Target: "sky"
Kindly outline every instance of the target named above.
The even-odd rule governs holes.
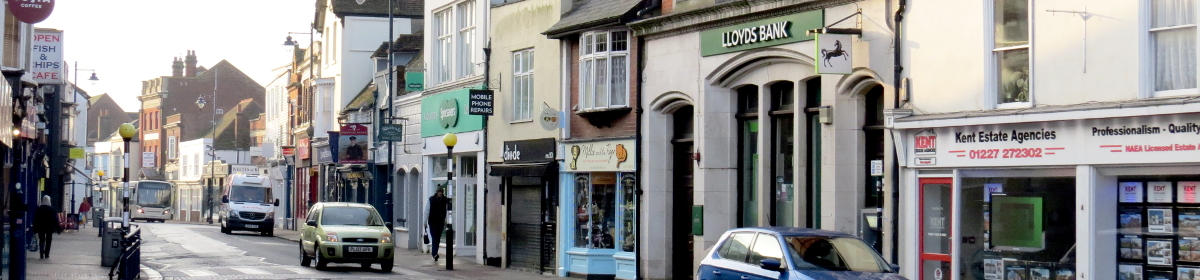
[[[269,84],[279,74],[271,70],[288,64],[287,48],[282,45],[289,32],[309,32],[315,9],[314,0],[212,0],[194,1],[172,0],[133,0],[111,1],[81,0],[58,0],[50,17],[34,27],[64,30],[64,58],[68,66],[78,62],[78,69],[93,69],[100,80],[95,86],[86,81],[92,70],[78,70],[80,87],[93,96],[108,93],[125,111],[136,112],[141,104],[136,98],[141,92],[141,82],[162,76],[171,76],[173,57],[185,57],[187,50],[195,50],[199,65],[208,68],[222,60],[227,60],[261,85]],[[294,34],[293,38],[306,48],[310,35]]]

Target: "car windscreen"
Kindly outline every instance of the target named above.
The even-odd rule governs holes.
[[[383,226],[384,224],[382,220],[376,212],[369,208],[361,207],[326,207],[322,210],[321,217],[321,225],[346,225],[369,226]]]
[[[234,185],[230,191],[229,200],[231,202],[256,203],[269,203],[272,197],[271,189],[269,188],[254,186],[246,186]]]
[[[171,203],[171,187],[168,183],[148,182],[141,182],[137,184],[136,197],[136,203],[141,206],[146,207],[168,207]]]
[[[871,248],[859,239],[843,237],[793,236],[785,238],[790,255],[796,264],[796,268],[800,270],[822,270],[868,272],[876,273],[885,272],[892,272],[889,265]]]

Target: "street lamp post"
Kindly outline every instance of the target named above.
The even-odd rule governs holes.
[[[456,162],[453,153],[453,149],[457,142],[457,138],[455,134],[451,133],[446,133],[443,138],[443,142],[447,148],[447,154],[450,162],[447,174],[447,182],[448,190],[446,191],[449,202],[449,205],[453,205],[453,195],[458,188],[455,188],[454,173],[456,169]],[[446,270],[453,270],[455,239],[455,233],[453,227],[454,220],[452,211],[448,211],[446,222],[446,229],[447,247],[446,251],[447,257],[446,266]]]
[[[129,151],[131,138],[136,135],[137,132],[135,127],[129,123],[124,123],[119,128],[119,133],[123,140],[124,144],[124,162],[123,185],[123,192],[122,201],[123,205],[122,220],[122,228],[127,231],[129,230],[130,215],[128,203],[129,203],[129,178],[130,174],[129,168],[130,164]]]
[[[73,102],[77,102],[78,92],[78,82],[78,71],[81,70],[78,66],[78,61],[74,61],[74,70],[71,95],[72,93]],[[71,205],[70,207],[72,216],[77,214],[76,209],[75,199],[76,193],[74,192],[75,184],[74,180],[75,176],[72,176],[71,197]],[[81,69],[84,70],[89,70],[93,71],[89,80],[93,86],[99,80],[95,73],[95,69]]]
[[[213,224],[213,214],[214,210],[213,201],[213,184],[215,180],[214,175],[212,160],[215,160],[215,149],[212,145],[208,146],[210,151],[209,155],[213,157],[209,160],[210,170],[210,177],[207,186],[205,206],[208,208],[207,223],[209,224]],[[215,145],[217,136],[218,134],[215,128],[216,123],[215,121],[217,113],[216,110],[218,104],[214,104],[211,122],[212,140],[213,145]],[[214,84],[213,95],[214,103],[217,103],[217,91],[219,84],[219,77],[214,73]],[[196,103],[199,108],[204,108],[207,102],[203,98],[203,96],[199,96]],[[212,70],[216,71],[218,69],[215,68]]]

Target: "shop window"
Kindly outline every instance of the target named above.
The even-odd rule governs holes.
[[[1120,279],[1193,279],[1200,276],[1200,201],[1195,194],[1200,183],[1200,176],[1119,176],[1118,181],[1118,208],[1117,212],[1118,230],[1118,249],[1116,257]]]
[[[774,150],[771,154],[773,198],[771,202],[773,210],[771,225],[775,226],[790,227],[795,226],[796,191],[794,186],[795,148],[795,127],[794,123],[795,91],[795,83],[787,81],[773,83],[769,86],[773,102],[770,114],[772,125],[772,145]]]
[[[1195,0],[1150,0],[1151,12],[1151,25],[1149,29],[1153,53],[1154,89],[1157,96],[1165,96],[1174,95],[1172,91],[1186,89],[1195,89],[1197,85],[1197,66],[1196,62],[1197,50],[1197,38]]]
[[[617,197],[616,188],[616,173],[593,173],[589,174],[576,174],[575,198],[576,216],[574,247],[593,249],[614,249],[616,240],[615,207]]]
[[[736,115],[739,125],[739,146],[738,161],[739,165],[738,174],[740,186],[739,191],[739,210],[741,214],[740,227],[747,227],[758,226],[758,206],[759,202],[757,188],[758,152],[758,87],[753,84],[736,88],[738,103],[738,111]]]
[[[959,255],[969,260],[962,263],[963,279],[1057,279],[1056,275],[1074,275],[1076,235],[1075,196],[1075,179],[1071,177],[1055,178],[962,178],[960,231],[963,238],[959,241]]]
[[[996,91],[998,104],[1017,104],[1029,102],[1030,88],[1029,80],[1030,68],[1029,17],[1029,0],[994,0],[994,44],[993,51],[998,69],[998,79]]]

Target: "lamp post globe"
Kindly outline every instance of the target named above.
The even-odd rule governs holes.
[[[456,146],[457,140],[457,136],[453,133],[446,133],[443,138],[442,140],[446,147],[451,148],[455,147]]]
[[[103,170],[99,170],[98,172],[97,170],[97,175],[102,177],[105,176],[105,172]]]
[[[136,128],[130,123],[125,123],[119,126],[119,133],[122,138],[127,140],[132,138],[137,133]]]

